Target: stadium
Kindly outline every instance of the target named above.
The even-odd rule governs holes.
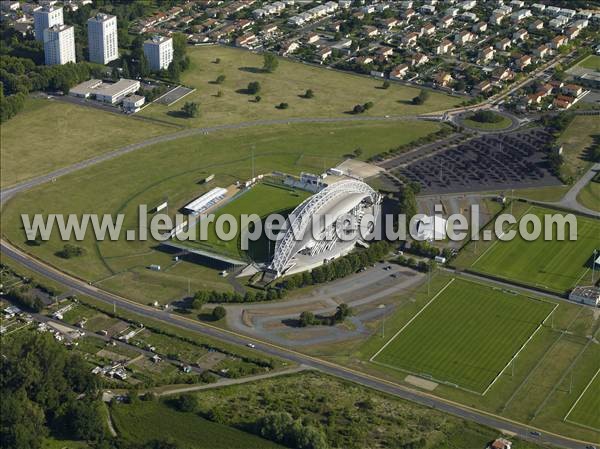
[[[366,245],[365,241],[374,232],[380,210],[381,196],[367,184],[355,179],[344,179],[331,184],[311,196],[298,205],[288,217],[285,227],[278,236],[272,260],[264,276],[274,278],[284,275],[308,270],[347,253],[353,249],[357,244]],[[351,216],[357,218],[352,225],[344,228],[344,233],[336,232],[336,222],[339,218]],[[361,223],[361,219],[366,213],[376,218],[365,225]],[[315,217],[324,217],[328,220],[314,220]]]

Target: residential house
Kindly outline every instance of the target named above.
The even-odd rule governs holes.
[[[422,53],[418,53],[414,55],[411,58],[410,64],[415,67],[419,66],[428,62],[429,60],[428,56]]]
[[[452,42],[446,39],[444,39],[436,48],[436,54],[439,55],[447,54],[452,52],[453,44]]]
[[[550,47],[555,49],[559,49],[561,46],[566,45],[568,41],[567,37],[563,35],[560,35],[553,38],[550,43]]]
[[[550,50],[546,45],[542,45],[532,51],[534,52],[533,53],[536,57],[540,58],[544,58],[549,55]]]
[[[417,42],[418,35],[416,32],[412,32],[408,34],[407,34],[402,37],[402,43],[407,47],[413,47]]]
[[[422,27],[420,31],[420,35],[423,36],[429,36],[435,33],[435,27],[433,24],[429,23],[428,23]]]
[[[489,46],[481,50],[479,54],[479,59],[482,63],[486,63],[494,59],[495,51],[493,47]]]
[[[424,5],[418,10],[423,14],[431,15],[435,14],[435,11],[436,9],[434,5]]]
[[[580,33],[580,28],[573,26],[574,27],[569,27],[565,32],[566,37],[570,40],[571,40],[577,37]]]
[[[388,47],[382,46],[377,49],[376,53],[378,56],[382,56],[385,60],[393,55],[393,49],[392,47]]]
[[[496,49],[500,50],[501,51],[506,51],[511,46],[511,42],[510,39],[506,38],[505,38],[497,42],[496,43]]]
[[[364,27],[363,28],[363,32],[364,36],[371,38],[379,35],[379,31],[376,27],[372,26],[366,26]]]
[[[321,63],[332,56],[332,49],[328,47],[324,47],[318,51],[317,55]]]
[[[374,61],[372,57],[370,56],[360,56],[355,58],[355,63],[356,63],[360,65],[365,65],[370,64]]]
[[[528,36],[528,32],[524,29],[520,29],[513,33],[512,37],[513,41],[517,42],[518,41],[524,41],[526,40]]]
[[[532,63],[532,57],[529,55],[524,55],[520,57],[514,62],[516,66],[519,70],[523,70]]]
[[[538,19],[531,23],[528,28],[531,31],[539,31],[543,29],[544,28],[544,24],[543,21]]]
[[[581,86],[574,84],[567,84],[561,88],[561,90],[564,94],[569,95],[575,97],[577,97],[583,93],[583,89]]]
[[[454,43],[457,45],[463,45],[467,43],[472,41],[474,39],[474,35],[471,32],[464,30],[454,35]]]
[[[441,72],[436,75],[435,79],[434,79],[436,84],[443,87],[447,87],[453,80],[452,76],[450,74],[443,72]]]
[[[447,28],[451,26],[454,20],[453,16],[447,15],[443,17],[442,17],[439,22],[438,25],[442,28]]]
[[[492,89],[492,83],[488,80],[484,80],[479,83],[473,88],[473,93],[477,95],[483,93],[484,93]]]
[[[486,31],[488,27],[488,24],[485,22],[481,21],[473,25],[472,30],[475,33],[482,33]]]
[[[280,50],[280,54],[283,56],[287,56],[295,51],[299,48],[300,48],[300,44],[296,41],[288,41],[283,43]]]
[[[407,64],[404,64],[394,67],[390,73],[389,78],[393,80],[401,80],[405,77],[408,72],[409,68]]]
[[[568,109],[574,104],[575,100],[575,98],[569,96],[559,95],[553,100],[553,106],[558,109]]]
[[[502,81],[508,81],[513,79],[514,77],[514,73],[510,68],[504,67],[497,67],[492,73],[492,80],[497,81],[495,82]]]

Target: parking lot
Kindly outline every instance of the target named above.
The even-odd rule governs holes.
[[[473,139],[427,158],[418,160],[394,172],[397,176],[417,182],[421,185],[421,192],[425,194],[471,192],[560,185],[561,181],[550,173],[547,161],[547,152],[552,141],[550,134],[539,128],[523,132],[507,134],[492,134]]]
[[[170,106],[196,89],[192,89],[182,86],[177,86],[169,91],[154,102],[157,103],[166,105]]]

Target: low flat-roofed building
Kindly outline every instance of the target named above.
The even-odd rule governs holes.
[[[87,98],[91,95],[92,91],[97,87],[102,84],[102,80],[94,79],[90,79],[79,84],[73,87],[69,91],[69,95],[78,97]]]
[[[600,89],[600,72],[594,71],[595,72],[590,72],[583,75],[577,77],[577,82],[584,86],[594,89]]]
[[[145,102],[145,97],[138,95],[131,95],[124,98],[123,101],[123,108],[125,112],[132,113],[138,112]]]
[[[580,286],[573,289],[569,295],[569,299],[573,301],[597,307],[600,306],[600,288],[593,286]]]
[[[112,104],[115,104],[120,102],[127,96],[134,93],[140,89],[140,82],[136,80],[126,79],[123,78],[114,83],[103,83],[101,80],[93,79],[86,81],[70,89],[69,94],[74,96],[86,98],[95,97],[96,100]]]
[[[140,82],[136,80],[125,79],[123,78],[116,82],[111,84],[104,83],[93,91],[97,100],[113,104],[120,102],[125,97],[130,94],[135,93],[140,87]]]

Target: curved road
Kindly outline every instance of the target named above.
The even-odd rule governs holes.
[[[231,331],[225,330],[134,302],[99,289],[33,259],[2,240],[0,247],[3,256],[13,259],[35,272],[62,284],[77,293],[88,296],[147,318],[155,319],[235,345],[246,345],[250,340],[254,342],[257,350],[274,357],[285,359],[364,386],[396,396],[409,401],[510,433],[515,434],[524,439],[540,443],[545,443],[571,449],[585,449],[589,443],[571,439],[513,421],[423,392],[316,358],[282,347],[244,336]],[[541,432],[539,436],[532,434],[533,431]]]

